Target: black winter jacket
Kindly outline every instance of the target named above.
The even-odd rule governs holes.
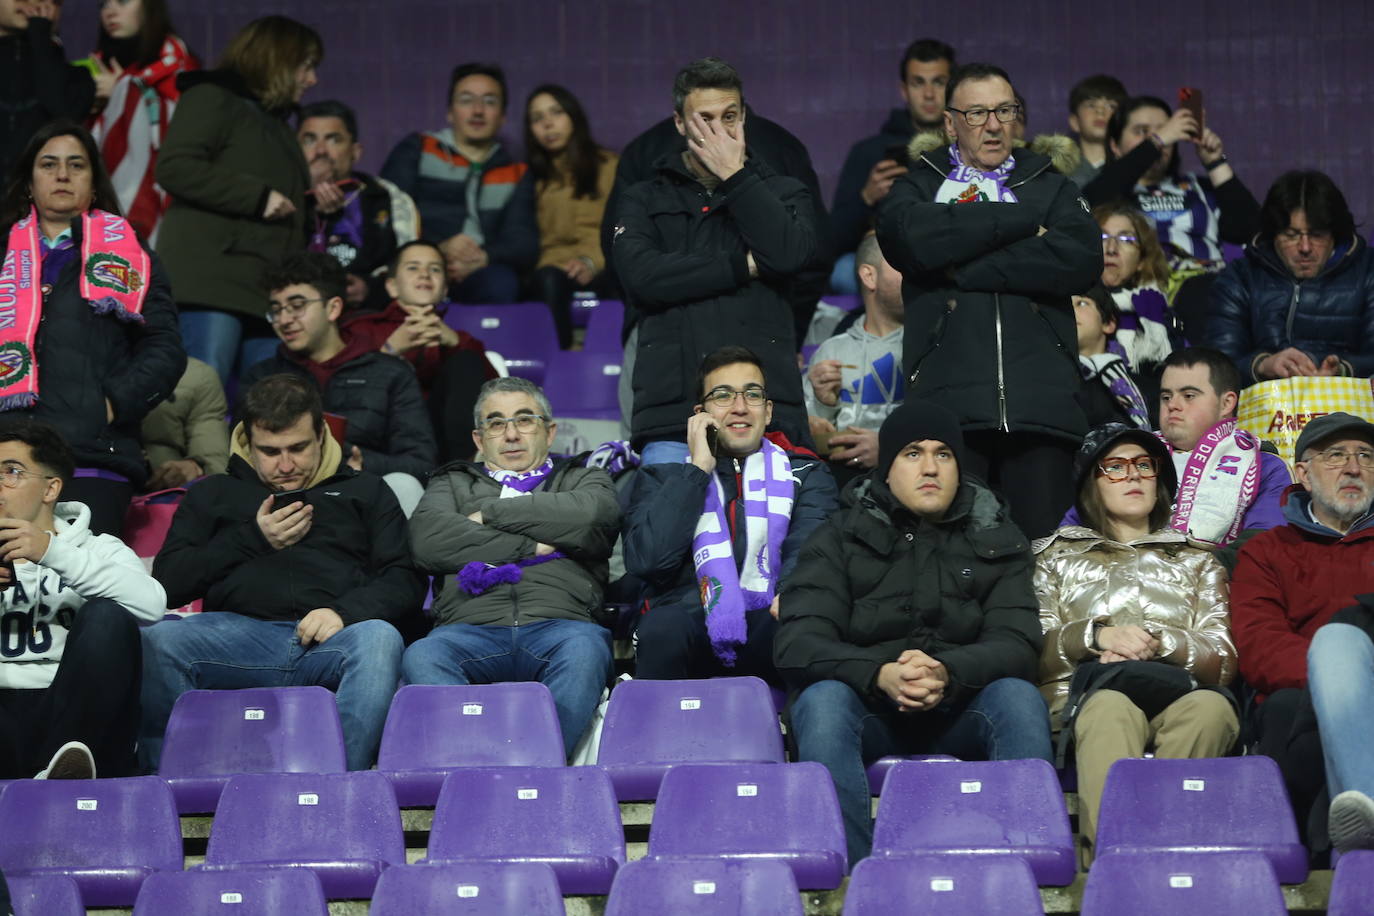
[[[7,412],[13,416],[26,415],[54,426],[73,450],[77,466],[106,469],[128,477],[135,487],[141,488],[148,474],[140,440],[142,420],[152,409],[171,395],[187,364],[167,276],[156,255],[151,255],[151,274],[140,323],[97,314],[80,295],[79,256],[64,268],[45,301],[35,344],[35,358],[39,373],[39,391],[36,406]],[[73,242],[79,252],[82,242],[81,219],[73,222]],[[114,422],[107,423],[105,401],[107,397],[114,409]]]
[[[8,182],[11,170],[34,133],[48,122],[58,118],[68,118],[79,122],[90,112],[94,96],[94,83],[88,70],[68,63],[62,44],[55,42],[51,20],[31,16],[24,31],[0,36],[0,175]]]
[[[1356,236],[1350,246],[1312,279],[1297,280],[1279,258],[1271,241],[1255,240],[1246,250],[1246,257],[1231,264],[1212,284],[1206,336],[1207,344],[1221,350],[1237,364],[1247,385],[1255,383],[1254,367],[1262,359],[1291,346],[1303,351],[1318,365],[1331,353],[1344,360],[1346,374],[1359,377],[1374,375],[1374,254],[1363,239]]]
[[[675,153],[659,159],[657,178],[628,189],[620,200],[613,254],[620,280],[641,314],[634,378],[633,440],[637,448],[652,439],[684,439],[687,421],[698,398],[696,372],[705,355],[726,344],[747,346],[762,358],[777,425],[795,441],[808,441],[801,380],[794,361],[797,348],[786,285],[814,253],[817,231],[810,193],[799,181],[776,174],[768,165],[752,155],[743,169],[708,193]],[[760,276],[750,278],[745,253],[752,252]]]
[[[398,241],[391,222],[392,200],[387,188],[370,175],[354,171],[350,176],[360,182],[359,195],[362,223],[362,241],[360,246],[354,246],[351,241],[334,234],[335,228],[344,211],[327,214],[322,220],[328,253],[335,257],[348,273],[359,277],[368,278],[379,268],[387,266],[397,250]],[[307,197],[305,224],[307,233],[314,233],[320,219],[315,210],[314,195]]]
[[[330,607],[348,624],[369,619],[383,619],[399,626],[419,613],[427,582],[412,566],[406,520],[390,488],[376,474],[353,471],[342,461],[336,473],[306,491],[314,515],[310,530],[300,542],[278,551],[271,547],[256,523],[256,512],[270,491],[243,457],[233,455],[226,473],[208,477],[189,489],[175,515],[165,541],[154,562],[153,575],[165,587],[171,608],[203,597],[205,611],[229,611],[257,619],[295,621],[317,608]]]
[[[878,205],[877,236],[885,257],[902,275],[906,316],[903,364],[909,380],[907,396],[936,401],[956,413],[965,429],[1044,433],[1077,441],[1087,429],[1075,398],[1081,384],[1071,295],[1087,290],[1103,270],[1100,231],[1074,183],[1053,169],[1049,158],[1022,148],[1015,152],[1017,164],[1007,180],[1020,202],[935,203],[933,199],[952,167],[945,147],[924,153]]]
[[[890,158],[888,154],[895,147],[905,148],[916,132],[909,110],[904,107],[892,109],[878,134],[863,139],[854,144],[848,152],[838,179],[830,215],[830,231],[831,253],[836,256],[855,251],[872,221],[873,209],[864,203],[861,193],[873,168],[883,159]],[[905,163],[909,161],[905,153],[897,161]]]
[[[950,676],[943,706],[954,707],[967,703],[979,689],[1002,677],[1019,677],[1035,682],[1042,638],[1033,581],[1033,560],[1026,537],[1010,520],[1005,505],[983,485],[965,478],[944,521],[925,522],[902,508],[885,485],[870,476],[845,489],[845,507],[817,530],[803,549],[799,564],[783,590],[774,654],[776,667],[794,693],[813,683],[830,678],[847,684],[876,709],[892,711],[892,703],[875,685],[880,668],[908,649],[920,649],[944,664]]]

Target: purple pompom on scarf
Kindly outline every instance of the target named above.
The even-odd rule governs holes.
[[[480,595],[497,585],[518,583],[523,578],[523,569],[566,556],[561,552],[556,551],[544,556],[526,558],[512,563],[494,565],[476,561],[466,564],[457,575],[458,585],[467,593],[474,596]]]

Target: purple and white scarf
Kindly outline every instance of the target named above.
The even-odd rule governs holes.
[[[1015,157],[1011,155],[996,169],[985,172],[963,162],[957,144],[951,144],[948,148],[948,155],[954,166],[935,195],[935,203],[1002,202],[1020,202],[1006,182],[1016,165]]]
[[[1143,396],[1130,374],[1130,362],[1122,345],[1116,339],[1109,339],[1107,352],[1090,356],[1079,355],[1080,368],[1085,381],[1097,380],[1104,384],[1118,404],[1126,411],[1132,424],[1138,428],[1147,430],[1151,429],[1147,407]]]
[[[747,457],[742,472],[741,493],[746,529],[746,552],[742,572],[736,569],[731,532],[726,515],[724,493],[718,476],[713,474],[707,488],[703,512],[697,524],[692,543],[693,559],[713,651],[724,665],[734,667],[737,647],[747,641],[746,611],[769,607],[774,597],[781,560],[781,547],[788,531],[797,482],[784,449],[765,439],[759,451]]]
[[[1245,515],[1256,496],[1259,479],[1259,443],[1255,436],[1239,427],[1236,418],[1222,419],[1204,435],[1183,462],[1171,523],[1172,528],[1200,541],[1215,545],[1226,545],[1238,538]]]
[[[514,584],[520,581],[526,568],[565,557],[560,550],[547,555],[523,558],[512,563],[492,564],[476,561],[465,564],[456,577],[459,587],[469,594],[474,596],[482,594],[497,584]],[[515,472],[503,469],[485,468],[487,474],[502,484],[500,498],[511,498],[526,495],[538,488],[553,471],[552,459],[547,458],[538,468],[524,472]]]

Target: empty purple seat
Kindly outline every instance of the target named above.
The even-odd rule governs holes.
[[[515,303],[494,305],[453,305],[447,308],[443,316],[446,323],[455,329],[465,331],[482,341],[486,348],[500,354],[506,360],[510,373],[542,384],[549,360],[559,349],[556,330],[549,307],[542,303]]]
[[[66,876],[49,875],[45,876],[18,877],[8,876],[4,879],[8,887],[12,912],[16,916],[85,916],[85,908],[79,888],[74,880]]]
[[[319,878],[310,870],[271,868],[230,869],[155,873],[144,883],[134,907],[133,916],[277,916],[287,912],[297,916],[327,916],[328,909]]]
[[[1277,878],[1267,857],[1255,852],[1232,852],[1159,851],[1138,853],[1110,853],[1098,856],[1089,871],[1082,903],[1081,916],[1154,916],[1158,914],[1244,914],[1248,916],[1285,916],[1288,910]]]
[[[444,778],[453,768],[475,766],[564,766],[566,762],[561,732],[551,693],[543,683],[527,682],[480,685],[409,685],[398,690],[392,701],[382,737],[377,767],[391,782],[400,806],[432,806],[437,802]]]
[[[625,309],[623,302],[616,300],[600,300],[596,309],[592,310],[586,325],[587,331],[583,344],[584,352],[623,353],[621,334],[624,321]]]
[[[553,866],[563,894],[607,894],[616,871],[627,859],[619,811],[607,773],[596,767],[506,767],[459,769],[447,776],[436,807],[426,863],[465,860],[496,862],[540,862]]]
[[[1326,916],[1369,916],[1374,913],[1374,850],[1356,849],[1341,855],[1336,865]]]
[[[585,351],[559,351],[550,357],[544,386],[557,396],[557,413],[559,417],[616,420],[620,418],[618,391],[622,362],[622,354]]]
[[[790,866],[801,889],[830,889],[839,886],[846,872],[846,845],[837,798],[829,772],[817,762],[764,764],[682,765],[672,767],[663,779],[650,832],[648,851],[650,856],[712,856],[730,859],[775,859]]]
[[[873,853],[879,856],[962,854],[1019,856],[1028,862],[1039,885],[1068,885],[1076,873],[1076,860],[1067,812],[1054,768],[1043,759],[988,762],[961,761],[937,763],[902,761],[892,767],[883,786],[875,825]]]
[[[241,773],[280,772],[344,772],[348,768],[335,694],[320,686],[228,690],[191,690],[177,698],[167,725],[158,774],[169,783],[180,814],[213,812],[229,776]]]
[[[1259,755],[1209,759],[1121,759],[1111,766],[1104,786],[1096,844],[1097,854],[1167,850],[1194,851],[1251,851],[1266,854],[1281,883],[1302,883],[1307,877],[1307,853],[1299,841],[1294,817],[1279,769],[1272,759]]]
[[[213,823],[205,860],[205,868],[250,866],[308,868],[316,873],[328,898],[368,898],[381,872],[390,865],[405,864],[405,850],[398,807],[389,781],[377,770],[335,774],[251,774],[232,776],[225,788]]]
[[[416,916],[433,913],[448,916],[563,916],[565,909],[556,874],[549,865],[535,862],[505,862],[497,863],[464,862],[445,865],[404,866],[388,869],[378,882],[369,911],[370,916]]]
[[[756,676],[689,680],[630,680],[619,683],[611,693],[600,742],[598,762],[610,775],[618,800],[645,800],[656,798],[662,778],[671,765],[683,763],[783,763],[784,751],[778,719],[770,688]]]
[[[911,756],[886,756],[878,759],[868,766],[866,771],[872,795],[877,796],[881,795],[883,783],[888,773],[895,764],[904,760],[932,762],[951,762],[959,759],[949,755],[915,755]]]
[[[731,859],[691,858],[648,858],[628,863],[617,874],[607,902],[605,916],[638,916],[649,913],[659,916],[736,916],[740,914],[767,914],[771,916],[802,916],[804,910],[793,873],[785,864],[764,859]]]
[[[860,861],[853,871],[844,898],[843,916],[886,916],[896,911],[893,901],[900,901],[900,911],[910,913],[937,913],[943,916],[1037,916],[1044,913],[1041,896],[1031,869],[1023,859],[1011,856],[965,856],[938,855],[871,857]]]
[[[63,876],[74,878],[86,906],[131,906],[145,877],[157,870],[179,870],[184,866],[180,828],[171,792],[160,778],[150,776],[122,779],[78,780],[22,780],[11,783],[0,797],[0,867],[6,877]]]

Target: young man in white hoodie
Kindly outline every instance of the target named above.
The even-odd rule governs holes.
[[[132,775],[139,713],[141,654],[138,620],[160,620],[166,609],[165,591],[130,548],[113,535],[90,533],[88,506],[58,500],[74,469],[72,453],[54,428],[34,420],[0,419],[0,619],[0,778],[94,778],[96,759],[105,775]]]

